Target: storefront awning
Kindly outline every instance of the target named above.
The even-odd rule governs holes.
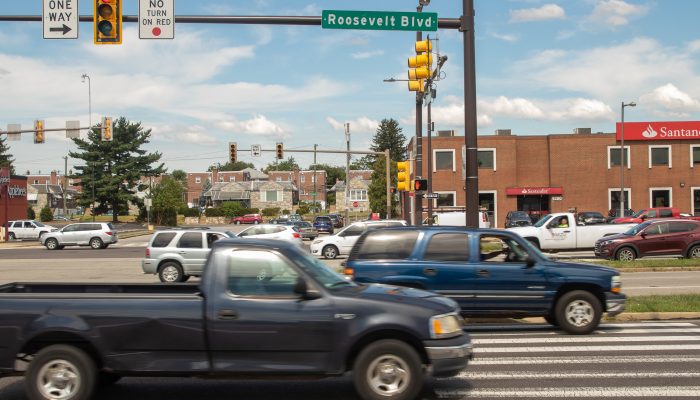
[[[514,188],[506,188],[506,195],[510,196],[529,195],[563,195],[563,188],[559,187],[518,187]]]

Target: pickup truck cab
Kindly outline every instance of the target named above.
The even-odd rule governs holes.
[[[457,227],[390,228],[366,233],[358,240],[347,261],[345,273],[360,283],[381,283],[419,288],[432,291],[452,298],[460,304],[462,316],[507,317],[542,316],[550,323],[572,334],[591,333],[598,325],[603,313],[615,315],[623,311],[626,297],[622,294],[619,272],[612,268],[577,263],[552,261],[525,240],[508,230],[461,228]]]
[[[613,220],[613,224],[634,223],[638,224],[648,219],[665,218],[681,218],[679,209],[671,207],[658,207],[654,208],[649,208],[641,210],[631,216],[620,217]]]
[[[351,371],[355,388],[362,399],[412,400],[419,395],[427,370],[434,376],[452,376],[465,369],[473,351],[469,336],[463,332],[458,306],[453,300],[430,292],[393,286],[356,284],[337,274],[298,246],[281,241],[233,238],[215,241],[199,284],[69,284],[13,283],[0,286],[0,377],[25,374],[27,395],[30,400],[54,398],[77,400],[90,399],[96,385],[113,382],[123,376],[188,376],[210,378],[279,378],[340,376]]]
[[[535,246],[542,250],[592,249],[598,239],[605,236],[623,233],[635,224],[607,224],[579,225],[575,214],[571,213],[552,213],[543,217],[532,226],[507,228],[510,231],[516,233],[530,242]]]

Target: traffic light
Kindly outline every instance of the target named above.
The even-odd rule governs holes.
[[[94,0],[94,44],[122,44],[122,0]]]
[[[424,92],[425,80],[430,78],[433,59],[431,52],[432,50],[432,42],[428,39],[414,43],[417,56],[408,58],[408,65],[410,69],[408,71],[408,87],[409,91]]]
[[[409,184],[409,180],[408,161],[398,161],[397,164],[397,171],[398,169],[397,178],[397,183],[396,188],[400,191],[406,191],[410,190]]]
[[[284,153],[283,144],[282,142],[278,142],[276,145],[276,158],[280,160],[282,160],[284,157]]]
[[[41,144],[45,142],[44,121],[42,120],[35,120],[34,125],[34,143],[37,144]]]
[[[428,190],[428,184],[427,179],[415,179],[414,182],[414,190],[417,191],[424,191]]]
[[[229,142],[229,150],[230,154],[229,159],[232,164],[237,162],[237,144],[234,142]]]
[[[113,129],[112,118],[110,117],[103,117],[102,121],[101,130],[101,140],[104,141],[112,141],[113,139]]]

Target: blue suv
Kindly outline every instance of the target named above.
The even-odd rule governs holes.
[[[326,232],[330,234],[334,234],[334,226],[333,222],[331,218],[327,216],[317,216],[314,221],[314,228],[319,232]]]

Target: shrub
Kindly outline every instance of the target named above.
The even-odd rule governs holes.
[[[217,217],[224,216],[225,214],[222,208],[207,208],[205,211],[205,215],[208,217]]]
[[[42,209],[40,213],[40,220],[43,222],[48,222],[53,220],[53,213],[51,209],[47,206],[43,208]]]
[[[198,209],[196,208],[185,208],[179,213],[183,215],[186,217],[199,217],[200,214]]]
[[[290,211],[286,209],[285,209],[280,213],[285,214],[290,214]]]
[[[304,215],[309,213],[310,211],[309,206],[306,204],[301,204],[297,209],[297,213],[300,215]]]
[[[280,208],[278,207],[275,207],[271,208],[264,208],[261,212],[263,216],[270,217],[279,215]]]
[[[31,206],[28,206],[27,211],[27,219],[33,220],[36,218],[36,214],[34,210]]]
[[[233,201],[227,201],[229,202],[224,202],[221,208],[223,209],[225,215],[230,218],[240,216],[251,213],[253,212],[249,209],[244,207],[241,203]]]
[[[161,209],[156,208],[152,209],[152,218],[157,224],[167,226],[177,226],[177,210],[173,208]]]

